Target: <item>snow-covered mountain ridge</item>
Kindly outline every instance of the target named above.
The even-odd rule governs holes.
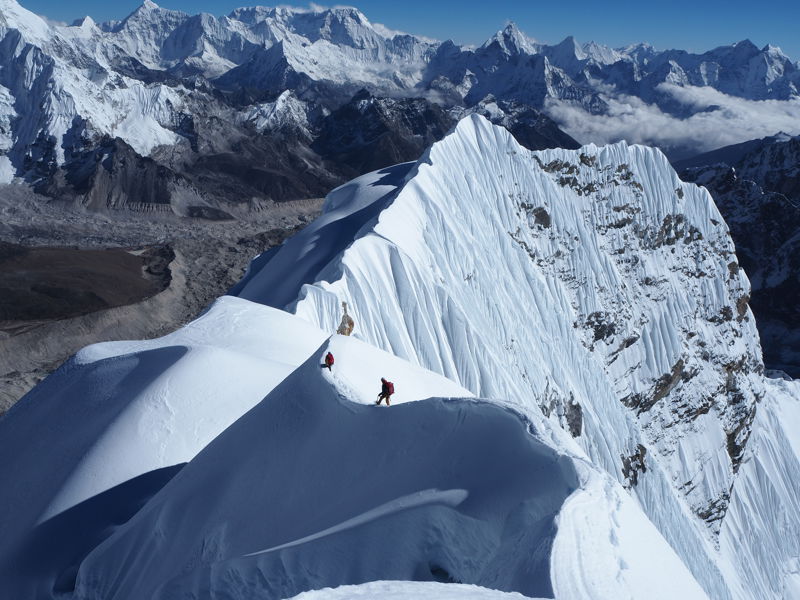
[[[731,566],[713,568],[715,539],[725,526],[725,517],[760,398],[766,394],[755,327],[747,305],[749,285],[737,263],[726,227],[706,191],[681,182],[658,151],[623,145],[567,151],[525,152],[504,132],[473,117],[423,157],[394,192],[385,190],[387,206],[373,226],[368,212],[358,241],[345,250],[333,247],[329,267],[308,271],[300,267],[288,287],[306,283],[298,300],[287,307],[328,330],[337,326],[340,301],[346,301],[363,338],[452,378],[480,396],[507,398],[527,413],[577,434],[582,450],[635,492],[648,514],[715,597],[739,596]],[[281,285],[286,263],[281,253],[293,256],[329,247],[314,227],[294,238],[236,292],[243,297],[277,306],[287,303]],[[694,514],[686,531],[676,532],[670,526],[687,510]],[[387,276],[374,281],[375,267]]]
[[[661,152],[629,145],[529,152],[506,131],[473,114],[418,160],[365,175],[330,193],[323,216],[281,247],[257,258],[240,284],[192,325],[157,341],[104,344],[86,348],[0,420],[0,445],[13,460],[0,465],[0,481],[15,481],[14,493],[0,494],[0,579],[19,596],[64,594],[77,599],[159,597],[285,597],[308,589],[389,579],[454,581],[554,598],[786,598],[797,589],[795,562],[799,502],[798,385],[763,378],[757,334],[747,303],[748,281],[737,263],[727,228],[705,189],[681,182]],[[394,380],[397,392],[392,408],[370,408],[381,375]],[[341,324],[343,301],[354,323],[353,337],[330,336]],[[41,544],[56,531],[65,543],[45,553]],[[337,357],[331,373],[319,366],[328,349]]]

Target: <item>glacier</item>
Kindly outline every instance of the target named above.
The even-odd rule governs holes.
[[[330,193],[322,217],[278,248],[254,259],[243,281],[192,324],[159,340],[98,344],[82,351],[0,419],[0,448],[13,459],[0,465],[0,514],[0,581],[18,596],[68,594],[81,599],[174,596],[284,597],[309,590],[348,584],[392,597],[393,579],[437,580],[554,598],[786,598],[797,591],[798,424],[798,384],[764,377],[757,331],[747,303],[750,282],[738,264],[727,227],[705,189],[680,181],[659,150],[624,144],[528,152],[504,129],[472,114],[419,159],[360,177]],[[372,406],[381,375],[395,381],[398,401],[390,408]],[[126,491],[125,517],[100,511],[84,522],[87,509],[108,503]],[[51,531],[66,532],[62,548],[42,556],[40,539]],[[341,323],[343,301],[355,324],[353,336],[332,335]],[[328,348],[337,356],[331,374],[319,367]]]

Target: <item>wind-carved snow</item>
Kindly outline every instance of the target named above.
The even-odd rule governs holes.
[[[30,528],[118,485],[152,471],[190,461],[211,440],[253,406],[300,364],[326,338],[324,333],[296,317],[227,296],[217,301],[207,313],[173,334],[154,340],[135,342],[110,342],[86,347],[30,395],[28,411],[10,420],[3,441],[4,452],[14,453],[16,460],[4,465],[1,479],[14,482],[19,497],[36,496],[23,508],[0,519],[0,529],[8,545]],[[30,445],[22,442],[31,435],[39,441]],[[42,458],[53,454],[60,457],[53,463]],[[61,435],[65,426],[70,434]]]
[[[356,242],[316,260],[320,270],[306,282],[296,303],[274,294],[285,275],[280,253],[311,252],[316,234],[294,238],[239,290],[241,297],[287,307],[323,329],[336,328],[343,300],[356,323],[356,336],[454,380],[478,396],[508,400],[535,422],[553,445],[583,453],[632,491],[648,515],[712,597],[738,596],[737,573],[717,554],[718,532],[748,437],[757,401],[764,393],[757,334],[747,304],[749,283],[737,264],[727,229],[706,190],[682,183],[659,151],[622,143],[602,148],[529,152],[520,147],[507,132],[473,115],[428,151],[389,197],[388,206],[363,225]]]
[[[419,507],[430,504],[442,504],[455,507],[459,505],[467,498],[468,494],[467,490],[438,490],[432,489],[417,492],[397,498],[340,523],[311,535],[276,546],[248,554],[245,556],[256,556],[298,546],[331,535],[366,524],[396,512]]]
[[[751,589],[765,590],[757,596],[787,599],[800,597],[800,524],[797,517],[800,512],[800,386],[797,381],[768,381],[766,398],[759,406],[753,425],[753,431],[731,497],[730,507],[722,525],[720,540],[721,549],[731,558],[738,570],[745,574],[743,580],[756,583]],[[746,590],[741,594],[745,598],[750,591]]]

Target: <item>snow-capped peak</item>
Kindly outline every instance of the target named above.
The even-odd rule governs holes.
[[[336,230],[329,225],[343,205],[334,198],[363,194],[350,188],[331,193],[326,220],[289,241],[239,292],[242,297],[290,309],[326,331],[337,328],[340,304],[346,301],[364,339],[455,380],[480,397],[505,398],[535,420],[539,408],[569,431],[570,399],[585,398],[584,410],[591,414],[578,443],[633,488],[652,519],[663,524],[688,511],[692,525],[678,533],[659,527],[683,558],[703,556],[704,567],[692,566],[704,586],[718,586],[718,577],[707,569],[717,559],[704,541],[719,525],[747,438],[749,420],[762,386],[757,336],[747,305],[748,283],[740,269],[733,272],[734,253],[727,229],[705,190],[681,183],[663,155],[651,149],[621,143],[604,148],[526,152],[503,130],[472,114],[411,167],[392,175],[400,187],[380,193],[363,177],[364,193],[369,193],[377,212],[362,210],[359,223],[347,221],[359,239],[344,247],[325,238]],[[644,453],[664,469],[634,475],[631,465],[643,461]],[[304,291],[294,300],[287,291],[299,287]],[[706,466],[701,477],[694,467],[699,460]],[[704,390],[724,390],[711,399]],[[315,254],[315,248],[329,252],[324,259]],[[521,292],[515,281],[531,282]],[[369,274],[376,271],[387,275],[376,280]]]
[[[779,46],[767,44],[760,50],[764,53],[770,55],[770,56],[788,60],[789,58],[782,50]]]
[[[571,60],[584,60],[586,55],[583,49],[578,43],[573,36],[569,35],[559,43],[548,48],[550,56],[552,56],[552,60],[557,64],[563,62],[567,62]]]
[[[763,138],[763,141],[767,143],[784,143],[800,139],[800,135],[793,135],[789,133],[783,131],[779,131],[773,135]]]
[[[733,43],[733,47],[740,49],[753,50],[758,51],[758,47],[748,38],[744,38],[746,39]]]
[[[150,0],[144,0],[144,2],[118,24],[115,30],[118,31],[127,28],[137,27],[140,25],[145,26],[148,24],[159,29],[164,29],[171,26],[173,27],[176,19],[182,20],[188,18],[188,14],[179,11],[163,8]]]
[[[91,16],[86,15],[84,17],[77,19],[72,23],[71,27],[88,28],[90,29],[98,26]]]
[[[503,52],[511,56],[519,54],[535,54],[539,49],[539,44],[533,39],[529,37],[520,30],[514,21],[510,21],[503,29],[498,31],[481,46],[482,50],[488,48],[494,44],[496,44],[501,48]]]
[[[611,65],[624,57],[623,53],[617,51],[607,46],[591,41],[583,45],[582,49],[584,54],[595,62],[602,65]]]

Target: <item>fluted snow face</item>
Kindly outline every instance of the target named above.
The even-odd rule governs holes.
[[[313,285],[305,285],[293,310],[325,330],[336,330],[341,302],[346,300],[360,338],[449,377],[479,396],[507,400],[529,415],[553,444],[584,453],[635,492],[650,517],[706,587],[727,596],[725,580],[736,576],[713,567],[713,545],[762,388],[759,341],[747,303],[749,283],[738,267],[727,229],[706,190],[681,182],[660,151],[622,143],[602,148],[530,152],[520,147],[506,131],[474,115],[462,121],[451,135],[433,146],[408,175],[390,205],[362,229],[357,240],[319,272]],[[258,290],[269,290],[270,263],[243,289],[242,296],[258,300]],[[575,404],[582,406],[582,428],[577,425]]]

